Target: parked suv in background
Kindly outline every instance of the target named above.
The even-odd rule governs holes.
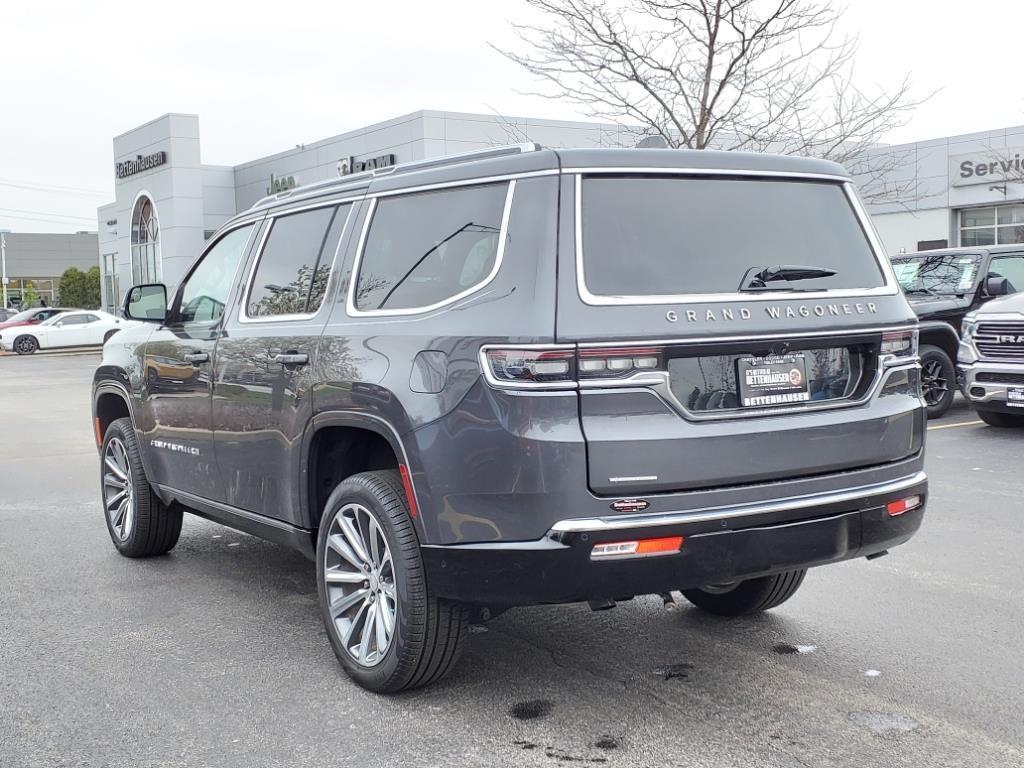
[[[541,150],[531,145],[385,169],[281,193],[238,215],[217,232],[167,304],[164,286],[136,286],[126,295],[125,316],[152,321],[112,338],[96,371],[93,402],[107,525],[116,549],[129,557],[162,554],[175,546],[185,510],[301,550],[315,560],[321,610],[335,653],[352,678],[371,691],[393,691],[425,684],[445,674],[456,658],[469,621],[517,605],[589,601],[596,609],[633,596],[678,590],[705,611],[732,616],[774,608],[795,593],[810,566],[880,554],[910,538],[922,522],[926,490],[923,457],[925,415],[919,385],[916,322],[844,170],[829,162],[734,153],[646,150]]]
[[[893,257],[892,262],[898,279],[920,321],[920,353],[922,368],[922,387],[930,418],[937,418],[947,411],[954,397],[956,381],[956,362],[961,323],[966,315],[996,297],[1014,293],[1024,287],[1024,244],[1001,246],[973,247],[927,251]]]

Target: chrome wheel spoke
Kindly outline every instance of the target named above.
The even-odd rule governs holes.
[[[359,609],[349,625],[348,626],[343,637],[343,644],[347,650],[351,651],[351,640],[356,628],[367,609],[369,604],[367,601],[363,600],[360,605]]]
[[[358,529],[358,523],[341,514],[337,519],[345,540],[351,548],[363,563],[369,563],[370,561],[362,535]]]
[[[340,597],[330,603],[329,610],[333,618],[337,619],[342,617],[344,613],[361,601],[364,601],[368,594],[368,590],[360,589]]]
[[[116,507],[119,508],[123,499],[127,496],[127,490],[121,490],[113,496],[108,499],[107,506],[108,510]]]
[[[390,606],[387,605],[387,600],[382,600],[379,605],[379,612],[381,620],[384,637],[382,646],[380,642],[380,635],[378,635],[378,639],[380,647],[386,647],[390,637],[394,630],[394,615]]]
[[[378,542],[378,538],[380,534],[376,521],[371,518],[369,527],[370,547],[371,562],[376,567],[380,567],[380,552]]]
[[[123,468],[114,461],[112,457],[107,456],[104,462],[107,467],[116,477],[118,479],[122,481],[126,480],[127,476]]]
[[[324,575],[326,584],[360,584],[366,581],[366,576],[363,572],[346,571],[338,569],[327,569]]]
[[[370,644],[372,637],[372,628],[375,624],[376,608],[376,603],[370,603],[363,620],[362,628],[358,650],[358,661],[369,661]]]
[[[348,562],[353,567],[360,570],[364,564],[348,544],[343,534],[333,534],[329,536],[327,543],[329,547]]]

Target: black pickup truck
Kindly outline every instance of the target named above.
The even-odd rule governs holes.
[[[955,365],[962,321],[965,315],[995,297],[1016,292],[1024,287],[1024,244],[946,249],[899,255],[891,259],[897,278],[920,322],[920,353],[922,372],[922,389],[930,419],[942,416],[951,405],[955,392],[956,372]]]

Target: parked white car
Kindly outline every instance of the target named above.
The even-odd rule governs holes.
[[[0,331],[0,348],[20,354],[31,354],[40,349],[50,349],[101,345],[121,329],[138,325],[138,322],[123,319],[99,310],[74,310],[59,314],[37,325],[12,327]]]

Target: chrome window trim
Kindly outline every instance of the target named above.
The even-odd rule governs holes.
[[[318,316],[327,302],[334,280],[336,263],[351,219],[355,201],[336,201],[337,208],[349,204],[349,210],[333,255],[323,297],[315,312],[309,313],[298,313],[260,317],[250,317],[247,312],[247,303],[255,277],[256,271],[262,257],[264,249],[276,219],[284,216],[325,207],[329,207],[335,203],[311,206],[298,210],[290,210],[277,212],[267,216],[268,224],[264,230],[257,248],[242,295],[237,319],[240,324],[250,324],[292,322],[309,320]]]
[[[346,300],[346,311],[349,317],[393,317],[425,314],[452,304],[483,289],[497,277],[503,261],[508,233],[508,226],[517,179],[512,178],[507,181],[508,185],[499,230],[499,239],[494,263],[488,275],[481,281],[444,300],[420,307],[389,309],[358,310],[355,304],[355,295],[357,288],[369,231],[376,211],[378,197],[391,196],[399,192],[370,195],[370,205],[365,217],[358,243]],[[437,189],[460,186],[482,186],[496,182],[473,180],[411,190],[403,189],[401,194],[412,194]]]
[[[832,299],[897,295],[900,291],[895,275],[879,239],[849,178],[841,176],[809,173],[687,168],[587,168],[565,169],[562,173],[575,173],[574,190],[574,238],[577,292],[583,303],[592,306],[621,306],[739,302],[776,301],[790,299]],[[724,293],[640,296],[633,295],[609,296],[594,294],[587,288],[584,269],[582,219],[582,184],[584,174],[606,174],[627,173],[634,175],[717,175],[744,177],[764,177],[784,179],[840,182],[846,198],[855,215],[883,277],[883,286],[869,289],[823,289],[811,292],[792,293],[781,291],[761,293]]]
[[[923,470],[913,475],[893,481],[861,486],[836,492],[826,492],[764,502],[706,508],[697,511],[677,512],[569,519],[556,522],[548,532],[548,536],[554,534],[627,529],[723,520],[785,511],[806,509],[811,507],[850,502],[865,497],[884,495],[904,491],[927,481],[927,475]]]

